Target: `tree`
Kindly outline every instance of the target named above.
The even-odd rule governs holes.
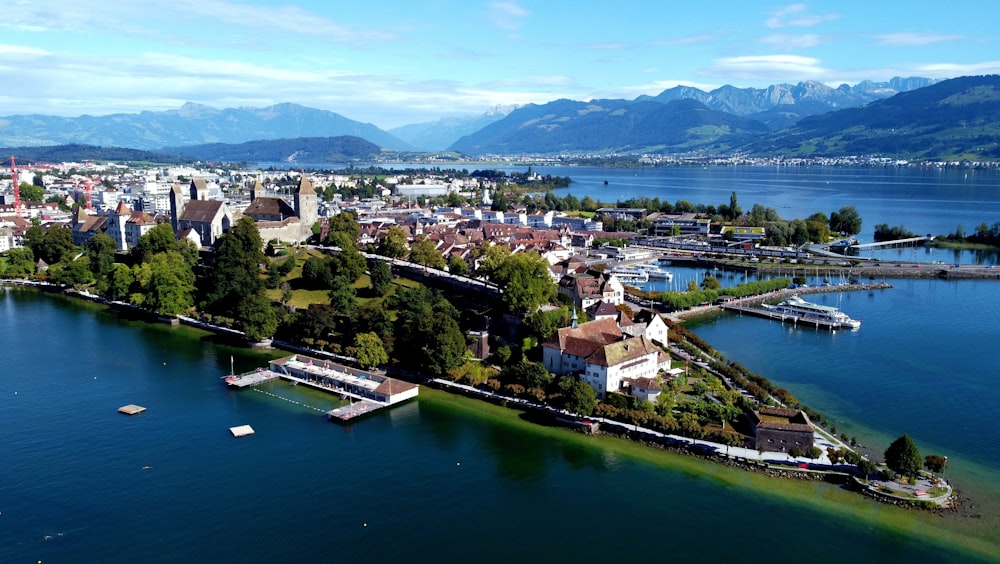
[[[878,471],[877,465],[873,462],[866,458],[863,458],[858,461],[857,466],[859,472],[866,478],[874,474]]]
[[[337,244],[332,242],[332,236],[336,233],[341,233],[346,235],[351,242],[356,242],[360,233],[360,226],[357,221],[357,216],[352,212],[345,211],[333,216],[329,220],[329,232],[330,244]]]
[[[266,261],[262,249],[262,242],[255,221],[248,216],[242,216],[230,230],[219,238],[214,254],[214,261],[203,287],[208,289],[205,296],[205,309],[219,314],[232,315],[245,297],[261,293],[265,287],[260,276],[260,265]]]
[[[731,194],[729,208],[729,218],[734,220],[738,218],[742,215],[742,210],[737,201],[737,195],[734,190]]]
[[[420,236],[410,249],[410,261],[420,265],[438,269],[444,269],[446,265],[444,258],[438,250],[435,243],[425,236]]]
[[[591,415],[596,407],[598,402],[595,390],[587,383],[576,379],[566,395],[566,409],[572,412],[585,416]]]
[[[449,257],[448,262],[448,272],[457,276],[465,276],[468,272],[468,265],[465,260],[458,255],[454,254]]]
[[[453,317],[446,315],[435,316],[431,326],[431,335],[424,349],[424,368],[432,374],[439,376],[444,375],[448,370],[458,367],[463,363],[467,350],[465,338],[459,327],[457,322]]]
[[[76,249],[72,241],[72,231],[68,227],[58,226],[53,226],[46,230],[42,239],[40,248],[34,253],[40,258],[50,265],[61,261],[69,257]]]
[[[149,262],[154,254],[162,253],[174,250],[178,250],[177,242],[172,228],[169,223],[163,223],[157,225],[141,236],[138,243],[130,252],[131,256],[140,262]]]
[[[175,251],[154,255],[150,262],[143,265],[147,271],[143,277],[141,306],[147,309],[163,315],[177,315],[185,312],[192,307],[195,288],[195,277],[191,268],[181,254]]]
[[[112,300],[124,301],[128,299],[135,281],[135,275],[131,267],[117,262],[109,276],[107,295]]]
[[[395,259],[405,257],[409,251],[407,243],[407,236],[404,230],[399,225],[392,225],[379,241],[376,247],[376,253],[385,256]]]
[[[511,255],[511,248],[505,245],[491,245],[493,246],[478,247],[480,253],[478,264],[479,264],[477,272],[481,276],[488,279],[492,279],[493,274],[499,266],[507,257]]]
[[[924,460],[924,467],[932,473],[939,474],[945,470],[947,465],[947,457],[936,455],[927,455]]]
[[[81,256],[75,260],[70,260],[66,262],[60,263],[49,270],[49,277],[52,282],[61,285],[78,287],[93,282],[94,276],[90,269],[88,257]]]
[[[358,363],[363,368],[368,369],[388,363],[388,356],[383,345],[382,341],[377,334],[371,332],[358,334],[355,339],[354,348],[354,355]]]
[[[705,290],[717,290],[721,288],[721,284],[717,278],[713,276],[705,276],[700,287]]]
[[[19,188],[21,197],[24,201],[31,202],[42,202],[44,195],[44,189],[43,187],[21,182]]]
[[[911,477],[918,476],[923,463],[918,449],[908,434],[904,434],[903,436],[895,440],[887,449],[884,454],[887,467],[900,475]]]
[[[332,279],[331,288],[328,294],[330,300],[330,304],[333,309],[343,315],[349,315],[354,311],[356,304],[356,292],[350,281],[346,278],[342,276],[337,276]]]
[[[341,276],[353,283],[366,271],[367,267],[366,259],[360,252],[357,247],[355,242],[343,233],[337,233],[331,236],[331,241],[334,245],[339,247],[340,251],[333,255],[330,260],[330,267],[331,273],[335,276]]]
[[[370,259],[368,263],[370,282],[372,290],[377,296],[383,296],[387,293],[391,286],[392,280],[392,274],[391,269],[385,261],[377,259]]]
[[[829,226],[831,231],[835,233],[843,233],[851,235],[860,233],[862,228],[862,220],[854,206],[843,206],[838,212],[831,212]]]
[[[35,258],[30,248],[12,248],[7,253],[7,266],[6,270],[3,274],[8,277],[16,277],[29,276],[35,272]]]
[[[253,295],[245,296],[238,306],[236,317],[239,321],[239,326],[244,332],[248,340],[252,342],[258,342],[273,336],[278,326],[278,318],[270,301],[264,293]]]
[[[505,368],[501,374],[501,378],[506,382],[519,384],[527,388],[543,388],[549,385],[552,380],[552,376],[542,364],[522,359],[521,361]]]
[[[113,271],[115,264],[115,257],[116,245],[114,239],[108,235],[103,233],[99,233],[87,241],[84,246],[85,255],[89,261],[89,266],[94,276],[101,280],[106,281],[109,274]]]
[[[333,277],[329,264],[329,260],[324,257],[313,256],[308,258],[303,265],[301,276],[302,283],[308,288],[313,289],[331,289]]]
[[[550,276],[547,262],[535,252],[514,254],[504,258],[494,272],[491,278],[501,290],[501,298],[507,310],[511,312],[530,312],[535,310],[539,305],[550,302],[556,292],[556,287]]]

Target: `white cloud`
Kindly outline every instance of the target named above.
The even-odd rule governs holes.
[[[876,37],[876,44],[884,46],[919,46],[951,41],[964,38],[960,35],[944,35],[913,32],[901,32],[899,33],[884,34]]]
[[[808,7],[804,4],[799,3],[789,5],[775,10],[769,18],[764,21],[765,25],[770,28],[799,27],[811,27],[824,22],[840,18],[839,14],[832,13],[826,14],[812,14],[808,13]]]
[[[746,56],[717,59],[708,69],[703,70],[702,74],[752,80],[815,80],[827,73],[826,69],[821,66],[819,60],[815,58],[791,55],[763,55],[759,56]]]
[[[778,49],[791,50],[815,47],[822,44],[823,40],[819,35],[811,34],[798,35],[786,34],[771,34],[761,39],[760,42]]]
[[[494,2],[489,5],[489,13],[490,21],[496,26],[504,29],[513,30],[519,29],[523,25],[524,21],[531,13],[515,2]]]
[[[51,53],[45,50],[32,47],[18,45],[0,44],[0,57],[17,56],[25,56],[40,57],[50,55]]]

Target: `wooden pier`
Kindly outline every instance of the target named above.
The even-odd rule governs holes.
[[[934,236],[921,236],[909,238],[861,244],[856,243],[848,246],[848,250],[856,251],[871,250],[882,248],[905,247],[912,246],[916,246],[930,242],[934,240]]]
[[[370,401],[364,400],[334,409],[327,412],[327,416],[332,420],[347,421],[375,411],[386,406],[382,404]]]
[[[274,372],[267,370],[261,369],[249,372],[235,376],[229,376],[225,378],[226,384],[231,387],[238,388],[244,388],[254,386],[279,379],[280,375]]]

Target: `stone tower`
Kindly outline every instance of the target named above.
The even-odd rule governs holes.
[[[178,220],[183,215],[184,207],[184,197],[182,187],[178,184],[174,184],[171,189],[169,196],[170,208],[171,225],[175,234],[178,230]]]
[[[294,196],[294,203],[295,211],[304,229],[310,230],[314,224],[318,219],[318,198],[317,193],[305,174],[301,174],[300,182]]]

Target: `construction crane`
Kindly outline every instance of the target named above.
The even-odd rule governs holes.
[[[14,198],[14,203],[15,213],[17,218],[22,218],[22,206],[21,202],[18,175],[15,162],[15,157],[11,155],[10,159],[11,163],[12,179]]]

